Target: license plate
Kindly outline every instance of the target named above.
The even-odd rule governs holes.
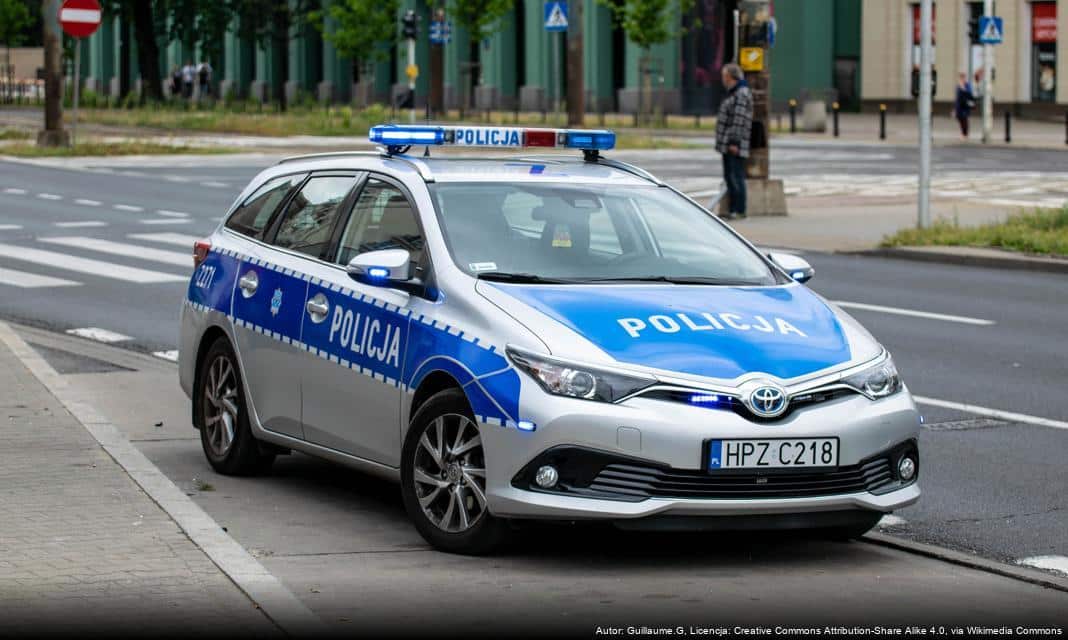
[[[707,441],[707,470],[712,471],[728,469],[764,469],[812,467],[834,467],[838,465],[839,443],[838,438],[799,438],[797,439],[745,439],[713,440]]]

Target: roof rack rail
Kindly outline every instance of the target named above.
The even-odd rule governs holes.
[[[419,162],[415,159],[402,155],[388,154],[382,146],[374,150],[358,151],[343,151],[308,154],[288,157],[279,160],[276,165],[297,161],[352,157],[377,157],[400,161],[409,165],[418,172],[425,182],[433,182],[434,178],[425,163]]]

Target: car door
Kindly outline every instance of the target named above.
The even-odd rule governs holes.
[[[297,438],[304,438],[301,416],[301,373],[296,364],[305,353],[300,341],[303,307],[309,284],[308,270],[327,250],[343,203],[357,182],[357,174],[350,172],[335,174],[312,173],[295,191],[272,222],[267,244],[255,243],[241,263],[233,305],[234,325],[245,374],[256,412],[262,426],[269,430]]]
[[[354,282],[344,267],[358,253],[379,249],[402,248],[411,252],[417,275],[426,268],[423,237],[411,199],[398,182],[372,174],[363,186],[345,223],[340,227],[337,248],[333,251],[332,264],[316,268],[309,283],[302,338],[309,348],[312,362],[306,366],[303,387],[303,425],[308,441],[390,466],[400,465],[400,411],[402,366],[407,343],[412,296],[406,292]]]

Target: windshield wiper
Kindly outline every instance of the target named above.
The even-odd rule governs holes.
[[[545,277],[534,274],[528,273],[486,272],[476,274],[477,278],[483,280],[515,283],[538,284],[572,284],[580,281],[577,280]]]
[[[696,276],[658,276],[613,277],[609,278],[592,278],[584,279],[583,282],[595,283],[600,282],[615,282],[619,283],[634,282],[661,282],[675,284],[691,284],[733,286],[757,286],[763,284],[760,281]]]

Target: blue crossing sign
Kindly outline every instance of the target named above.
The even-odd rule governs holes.
[[[979,20],[979,42],[983,44],[1000,44],[1003,40],[1003,18],[996,16],[982,16]]]
[[[544,26],[547,32],[563,32],[568,30],[568,4],[566,0],[552,0],[544,3]]]

